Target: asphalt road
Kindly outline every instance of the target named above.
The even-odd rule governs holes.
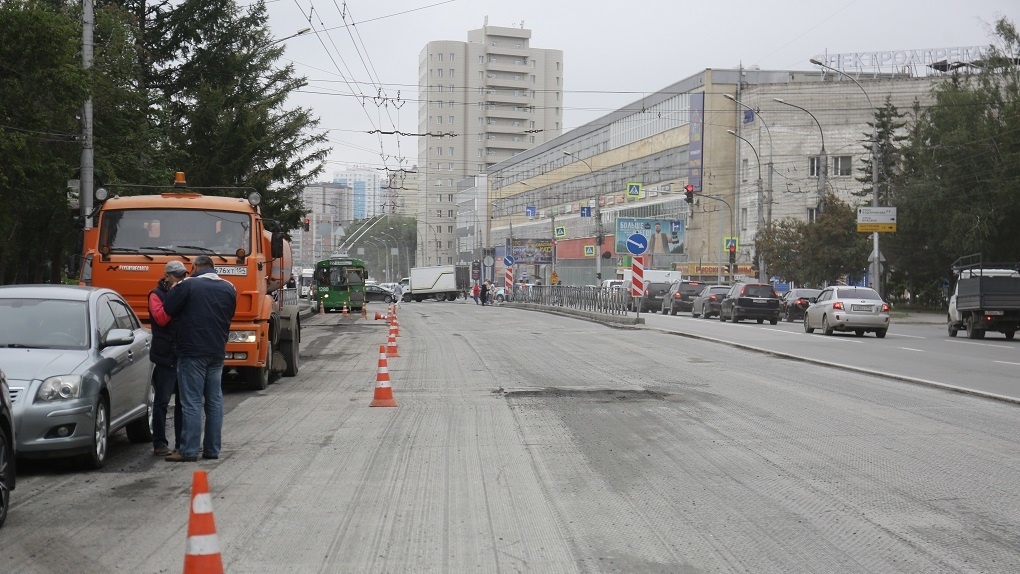
[[[168,464],[118,435],[106,470],[83,474],[67,466],[35,463],[21,472],[10,516],[0,535],[0,561],[9,572],[181,572],[192,470],[207,469],[224,564],[229,572],[1009,572],[1020,571],[1020,483],[1020,421],[1014,404],[789,359],[649,328],[619,329],[560,316],[505,307],[426,302],[402,305],[399,357],[387,360],[398,408],[370,408],[384,323],[331,315],[306,317],[300,374],[257,392],[229,390],[221,460]],[[803,337],[805,345],[828,345],[830,355],[894,339],[869,338],[858,344]],[[767,331],[756,325],[734,325],[732,330],[760,344],[794,335]]]

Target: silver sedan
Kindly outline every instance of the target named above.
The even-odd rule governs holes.
[[[822,329],[825,335],[831,335],[834,331],[851,332],[861,338],[866,332],[873,332],[879,338],[884,338],[890,325],[889,306],[875,290],[865,287],[833,286],[825,289],[815,298],[811,298],[811,304],[806,311],[803,324],[805,332],[813,333],[816,328]]]
[[[151,414],[154,395],[149,357],[151,335],[122,297],[110,289],[56,285],[0,286],[0,363],[6,373],[11,394],[18,456],[33,458],[80,456],[88,468],[101,468],[106,460],[109,434],[126,427],[129,440],[138,443],[151,441]]]

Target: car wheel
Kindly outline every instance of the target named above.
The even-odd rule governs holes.
[[[1008,331],[1004,333],[1006,339],[1009,340],[1014,340],[1015,335],[1015,331]]]
[[[505,299],[504,295],[500,294],[495,297],[495,301],[499,303],[503,303],[505,300]]]
[[[104,466],[107,454],[109,432],[108,411],[109,408],[104,397],[99,397],[95,411],[92,447],[91,452],[83,456],[84,463],[87,468],[94,470],[100,469]]]
[[[858,329],[854,331],[856,337],[862,337],[865,335],[865,331],[862,329]]]
[[[814,332],[814,328],[810,326],[807,313],[806,315],[805,313],[803,320],[803,325],[805,333],[806,333],[810,334]]]
[[[661,307],[660,309],[660,313],[663,315],[665,315],[667,313],[667,309],[665,307]]]
[[[824,335],[828,336],[832,335],[834,331],[829,324],[827,320],[827,315],[823,315],[822,328]]]
[[[764,319],[759,318],[761,319],[757,319],[757,324],[763,324],[764,320]]]
[[[726,319],[721,309],[719,315],[719,319],[721,322],[725,322],[726,320]]]
[[[671,304],[670,309],[670,314],[674,316],[678,315],[677,314],[677,309],[673,306]]]
[[[293,377],[298,374],[300,365],[299,349],[300,343],[300,331],[298,331],[297,340],[289,340],[280,342],[281,351],[287,364],[282,374],[287,377]]]
[[[10,497],[10,489],[15,480],[15,472],[14,459],[9,445],[10,437],[6,428],[0,426],[0,527],[5,522],[8,512]]]
[[[770,321],[770,325],[777,325],[778,321],[778,319],[771,319]]]
[[[697,318],[701,315],[700,314],[695,312],[693,307],[692,306],[691,314],[692,318]]]
[[[395,302],[395,298],[391,295],[386,295],[384,299],[384,302],[388,303],[392,303]]]
[[[148,388],[146,399],[146,416],[135,420],[127,425],[126,431],[129,441],[136,444],[148,442],[152,440],[152,429],[153,407],[155,396],[155,386],[154,381],[150,381]]]
[[[888,331],[884,329],[882,330],[876,331],[875,334],[877,338],[885,338],[887,332]]]
[[[730,318],[732,323],[737,323],[741,320],[740,319],[735,309],[731,311],[731,316]]]
[[[793,322],[793,318],[792,314],[789,309],[788,309],[785,314],[785,321],[788,322]]]
[[[947,328],[949,337],[956,337],[959,330],[947,314]]]

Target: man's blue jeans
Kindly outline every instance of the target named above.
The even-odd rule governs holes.
[[[199,444],[201,439],[203,453],[207,456],[218,456],[221,448],[223,413],[222,376],[225,358],[221,354],[217,356],[178,357],[178,382],[183,414],[182,445],[178,449],[183,456],[199,456]],[[205,435],[202,439],[202,422],[203,400],[205,417]]]
[[[177,389],[177,372],[175,368],[155,364],[154,371],[154,377],[155,395],[152,414],[152,441],[154,448],[169,446],[166,434],[166,419],[169,402],[172,395],[177,395],[175,402],[173,422],[174,426],[175,447],[180,449],[182,442],[181,436],[183,416],[180,395]]]

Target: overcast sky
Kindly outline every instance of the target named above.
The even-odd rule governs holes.
[[[324,179],[352,164],[406,169],[418,163],[415,138],[367,134],[372,130],[417,132],[418,55],[430,40],[467,41],[468,30],[481,28],[487,15],[489,25],[531,29],[531,47],[564,51],[564,133],[706,68],[760,67],[764,69],[815,69],[807,60],[819,54],[989,45],[995,20],[1003,16],[1020,25],[1020,2],[1013,0],[842,0],[827,2],[801,0],[692,2],[681,0],[348,0],[266,0],[272,32],[281,39],[309,26],[315,31],[286,41],[285,61],[292,62],[310,84],[291,103],[312,109],[329,135],[331,150]]]

